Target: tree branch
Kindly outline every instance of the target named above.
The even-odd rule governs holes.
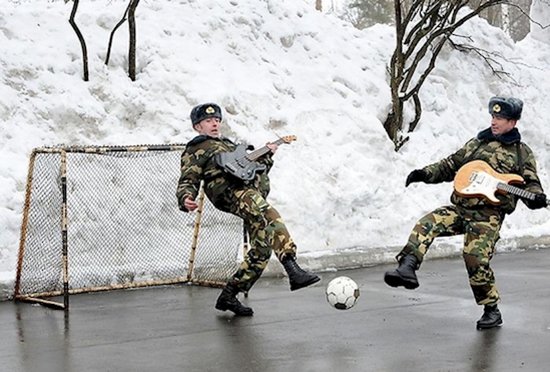
[[[443,37],[439,42],[435,49],[432,53],[428,67],[424,71],[415,85],[410,92],[406,94],[403,98],[404,100],[408,100],[412,95],[417,94],[420,88],[429,74],[435,67],[435,63],[438,56],[442,48],[447,41],[449,37]]]
[[[449,41],[452,47],[457,50],[463,52],[468,53],[472,52],[479,56],[491,70],[491,72],[499,78],[509,78],[513,83],[517,85],[517,82],[510,73],[505,71],[502,64],[494,56],[507,61],[505,57],[497,53],[488,51],[471,45],[463,44],[458,44],[449,39]]]
[[[108,65],[109,62],[112,45],[114,34],[121,25],[126,21],[129,10],[131,3],[130,1],[124,13],[122,18],[115,26],[110,35],[107,52],[105,61],[105,65]]]

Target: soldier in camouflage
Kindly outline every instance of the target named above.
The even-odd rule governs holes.
[[[497,305],[499,301],[499,293],[496,286],[494,273],[490,266],[490,261],[495,252],[495,247],[504,218],[515,210],[518,197],[511,194],[501,194],[497,196],[500,202],[498,205],[491,204],[485,197],[463,197],[454,192],[451,197],[451,205],[441,207],[422,217],[414,227],[405,246],[397,256],[399,264],[397,269],[385,273],[384,279],[387,284],[393,287],[403,286],[408,289],[416,289],[419,285],[415,271],[419,268],[421,263],[435,237],[464,234],[463,258],[467,269],[470,285],[477,304],[484,306],[483,316],[477,321],[477,329],[487,329],[502,325],[502,317]],[[523,101],[512,97],[492,97],[489,102],[488,108],[492,118],[490,127],[482,131],[455,153],[440,161],[420,169],[414,170],[407,177],[406,186],[414,182],[437,183],[452,181],[459,168],[470,161],[479,160],[486,161],[497,173],[513,173],[522,176],[525,182],[524,189],[535,194],[534,200],[522,199],[529,209],[535,209],[547,207],[547,199],[537,175],[535,158],[531,149],[522,140],[516,125],[521,116]]]
[[[273,252],[280,261],[288,275],[292,291],[317,283],[320,279],[317,275],[301,270],[296,261],[296,246],[278,212],[265,200],[270,190],[268,173],[273,164],[272,156],[277,149],[277,144],[266,144],[271,151],[257,160],[266,166],[266,170],[256,175],[253,181],[246,183],[227,173],[215,161],[215,154],[234,151],[238,146],[228,139],[221,136],[220,129],[222,114],[219,106],[210,102],[193,107],[190,115],[193,128],[200,134],[188,143],[181,159],[181,173],[176,194],[180,209],[187,212],[195,210],[198,206],[195,200],[197,196],[201,180],[204,181],[204,189],[207,196],[216,208],[242,218],[249,233],[251,246],[238,270],[228,282],[218,298],[214,308],[222,311],[229,310],[240,316],[253,316],[253,309],[243,305],[237,298],[237,293],[248,291],[259,278],[266,267]]]

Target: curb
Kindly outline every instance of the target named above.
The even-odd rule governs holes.
[[[315,272],[336,272],[342,270],[365,268],[385,264],[396,264],[395,256],[402,247],[355,247],[342,249],[335,251],[325,251],[312,253],[308,252],[298,255],[298,262],[304,269]],[[519,252],[527,250],[550,248],[550,235],[539,237],[523,237],[511,239],[501,239],[497,245],[497,254],[511,252]],[[455,257],[461,256],[462,243],[434,242],[425,260]],[[264,277],[281,277],[286,276],[282,267],[276,259],[272,258],[263,274]],[[11,300],[13,296],[14,280],[0,282],[0,301]]]
[[[395,257],[403,246],[395,246],[393,247],[355,247],[332,251],[299,254],[297,259],[300,265],[305,269],[316,272],[333,272],[343,270],[363,268],[386,264],[397,264]],[[546,236],[536,237],[529,236],[510,239],[501,239],[497,244],[497,255],[509,252],[519,252],[527,250],[550,248],[550,235]],[[425,261],[444,258],[459,257],[462,255],[462,242],[458,243],[454,242],[434,242],[425,258]],[[265,276],[285,276],[282,266],[272,259],[268,265],[264,273]]]

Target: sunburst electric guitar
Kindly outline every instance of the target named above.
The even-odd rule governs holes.
[[[521,176],[514,174],[502,174],[493,170],[490,165],[483,161],[479,160],[475,160],[467,163],[460,168],[454,178],[454,189],[457,194],[464,197],[483,197],[496,206],[502,202],[496,197],[496,193],[510,193],[525,199],[534,200],[536,194],[522,189],[510,184],[520,184],[524,182]]]
[[[215,160],[219,167],[228,173],[244,181],[248,181],[253,180],[257,172],[265,171],[266,167],[267,166],[256,161],[256,160],[270,151],[270,149],[266,146],[249,153],[247,151],[247,145],[241,144],[234,151],[230,152],[219,153],[215,156]],[[296,136],[290,135],[292,136],[284,136],[271,143],[276,145],[285,144],[289,144],[297,139]]]

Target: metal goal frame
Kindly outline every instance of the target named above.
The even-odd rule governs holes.
[[[30,157],[23,210],[14,293],[14,300],[37,303],[59,309],[69,310],[69,295],[80,293],[183,283],[219,287],[223,285],[236,270],[247,248],[246,235],[241,219],[215,209],[205,196],[202,184],[198,196],[199,209],[194,213],[185,213],[178,210],[175,192],[180,169],[174,159],[179,159],[186,146],[181,144],[163,145],[111,146],[63,146],[35,148]],[[170,254],[159,260],[178,266],[176,270],[158,277],[150,273],[143,273],[141,278],[131,273],[109,273],[107,281],[82,284],[73,283],[72,276],[85,275],[77,273],[78,267],[71,271],[71,262],[80,251],[71,247],[79,244],[77,234],[71,235],[71,229],[87,231],[85,218],[77,217],[73,200],[77,200],[86,195],[72,196],[76,189],[88,187],[87,195],[96,197],[100,186],[87,186],[92,181],[73,181],[79,171],[85,177],[90,173],[107,171],[103,184],[119,183],[117,190],[104,192],[105,197],[119,193],[119,206],[111,207],[118,214],[124,205],[133,203],[134,199],[143,197],[143,185],[132,186],[139,194],[124,196],[125,188],[137,178],[134,174],[114,180],[128,169],[135,169],[146,178],[153,168],[156,174],[151,179],[168,175],[159,188],[163,193],[172,184],[172,192],[164,198],[158,198],[162,204],[148,218],[139,231],[149,230],[154,243],[160,234],[147,226],[171,224],[161,220],[161,210],[168,214],[167,221],[182,218],[181,227],[183,232],[167,244],[177,257],[173,258]],[[103,255],[93,256],[94,265],[99,269],[102,257],[116,255],[113,251],[117,249],[133,252],[132,260],[138,262],[140,254],[138,249],[132,245],[117,241],[125,236],[118,227]],[[98,215],[89,219],[95,219],[99,228],[92,243],[81,249],[83,255],[91,255],[95,248],[100,249],[107,235],[102,233],[101,228],[110,225],[108,219]],[[40,282],[42,275],[39,270],[49,271],[50,255],[55,271],[45,280],[53,283],[51,287],[25,288],[28,281]],[[108,162],[129,161],[131,165],[94,167],[94,162],[106,157]],[[124,216],[133,216],[131,211],[117,217],[117,221],[124,221]],[[166,163],[165,169],[157,170],[155,164],[160,164],[161,160]],[[37,171],[37,162],[40,167],[48,176],[42,177]],[[63,296],[62,303],[49,298],[57,296]],[[48,235],[36,238],[44,229],[48,230]],[[45,227],[42,220],[51,220],[55,222]],[[88,276],[97,276],[92,265]],[[159,248],[149,244],[148,249],[154,250]],[[144,168],[139,163],[152,162]],[[172,206],[180,215],[173,215]],[[151,252],[148,260],[156,259]],[[32,262],[33,255],[40,257]],[[91,213],[90,208],[87,204],[87,213]],[[39,208],[48,209],[47,214]],[[148,263],[139,261],[140,266]],[[151,204],[158,202],[152,199]]]

